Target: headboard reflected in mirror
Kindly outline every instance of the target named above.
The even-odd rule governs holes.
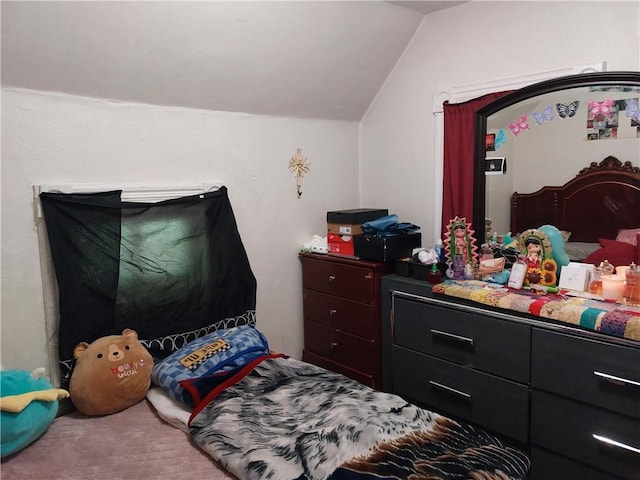
[[[545,81],[522,88],[504,96],[476,112],[473,214],[473,227],[479,240],[486,238],[485,219],[491,219],[491,233],[518,233],[512,223],[518,219],[511,219],[511,196],[513,192],[535,192],[545,186],[569,183],[586,165],[599,164],[607,155],[621,159],[632,167],[640,167],[640,116],[634,116],[633,110],[640,100],[640,72],[600,72],[567,76]],[[486,157],[504,158],[507,168],[499,175],[487,175],[485,171]],[[554,218],[544,217],[552,212],[545,206],[531,221],[538,225],[553,224]],[[601,127],[592,112],[595,104],[611,110]],[[573,239],[582,237],[594,241],[595,232],[578,225]],[[588,218],[593,215],[585,206],[581,211],[576,205],[576,215]],[[528,125],[517,131],[509,127],[517,120],[521,120]],[[486,133],[495,134],[495,142],[485,143]],[[611,236],[613,227],[613,223],[602,232]],[[567,110],[571,103],[576,108]]]
[[[594,162],[579,171],[575,177],[562,186],[545,186],[532,193],[513,192],[511,199],[511,231],[515,233],[547,224],[553,225],[567,234],[569,242],[567,248],[573,243],[593,244],[592,252],[599,247],[599,239],[615,240],[621,230],[632,230],[640,228],[640,167],[633,166],[629,161],[622,162],[613,156],[609,156],[598,163]],[[569,253],[573,260],[581,260],[580,255]],[[590,247],[584,245],[579,245],[585,249]]]

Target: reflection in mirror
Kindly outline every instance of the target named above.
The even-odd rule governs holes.
[[[568,76],[543,82],[523,88],[501,98],[479,111],[476,117],[476,150],[473,223],[479,243],[485,236],[485,221],[492,232],[505,233],[511,231],[511,197],[514,192],[531,193],[545,186],[563,185],[592,162],[599,162],[606,157],[613,156],[636,167],[640,166],[640,114],[638,103],[640,96],[640,72],[606,72]],[[503,158],[508,167],[500,176],[486,171],[488,162],[487,158]]]

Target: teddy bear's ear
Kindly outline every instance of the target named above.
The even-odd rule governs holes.
[[[133,337],[134,339],[138,339],[138,336],[136,331],[132,329],[128,329],[128,328],[124,330],[123,331],[123,335],[130,337]]]
[[[85,342],[80,342],[74,349],[73,354],[76,359],[80,358],[89,346],[89,344]]]

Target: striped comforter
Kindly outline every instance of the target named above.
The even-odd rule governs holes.
[[[346,377],[306,363],[287,358],[267,356],[249,365],[230,379],[215,387],[195,410],[190,421],[190,434],[196,444],[239,479],[308,480],[331,479],[434,479],[525,479],[530,460],[522,453],[505,445],[495,436],[472,426],[455,421],[413,405],[395,395],[376,391]]]

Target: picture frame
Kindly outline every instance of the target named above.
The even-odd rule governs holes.
[[[506,174],[507,163],[505,157],[485,157],[485,175],[502,175]]]
[[[491,133],[493,134],[486,134],[485,137],[485,150],[488,151],[495,151],[495,140],[496,134]]]

